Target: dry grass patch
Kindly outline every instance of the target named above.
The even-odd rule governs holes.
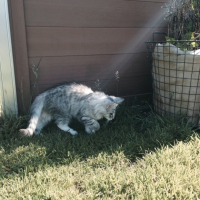
[[[1,184],[0,195],[2,199],[200,199],[200,141],[199,137],[195,136],[185,143],[181,142],[172,147],[167,146],[152,153],[145,155],[143,159],[139,159],[135,163],[131,163],[126,157],[122,151],[118,151],[111,155],[105,153],[101,153],[96,157],[90,157],[84,161],[76,160],[68,165],[48,167],[44,169],[40,169],[35,173],[26,173],[21,177],[17,175],[11,178],[5,178],[1,180]]]

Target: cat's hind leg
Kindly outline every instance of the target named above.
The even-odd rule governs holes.
[[[43,111],[41,114],[37,124],[36,129],[34,133],[36,135],[40,134],[40,133],[44,126],[52,120],[51,114],[50,116],[48,113],[47,113]]]
[[[66,132],[68,132],[72,135],[76,135],[79,133],[68,126],[68,125],[70,121],[70,119],[57,118],[56,121],[57,126],[62,130]]]

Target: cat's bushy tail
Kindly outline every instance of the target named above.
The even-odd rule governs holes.
[[[37,124],[41,114],[43,108],[45,95],[43,94],[42,94],[37,97],[36,98],[31,106],[30,119],[28,125],[29,126],[25,129],[20,129],[19,131],[21,136],[32,136],[35,130],[36,130]]]

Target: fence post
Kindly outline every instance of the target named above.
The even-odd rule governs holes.
[[[6,113],[11,113],[17,115],[18,113],[17,102],[16,91],[15,78],[13,61],[12,46],[11,40],[10,25],[8,9],[8,4],[7,0],[1,0],[0,3],[0,25],[1,29],[0,40],[0,95],[2,107],[1,109]]]

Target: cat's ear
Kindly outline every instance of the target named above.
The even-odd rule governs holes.
[[[109,99],[107,98],[106,98],[103,103],[105,108],[107,109],[105,110],[109,110],[113,108],[114,109],[119,105]]]
[[[115,103],[110,103],[110,102],[106,104],[106,109],[107,111],[113,109],[117,109],[115,108],[119,105]]]
[[[109,95],[110,99],[111,97],[112,99],[115,103],[120,104],[124,101],[124,99],[120,97],[110,96]]]

